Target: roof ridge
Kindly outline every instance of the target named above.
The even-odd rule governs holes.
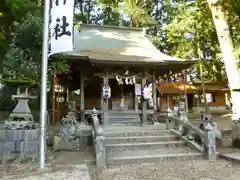
[[[124,30],[137,31],[139,32],[144,31],[144,28],[136,28],[130,27],[118,26],[104,25],[89,24],[82,24],[84,23],[80,24],[80,27],[91,27],[102,28],[117,29]]]

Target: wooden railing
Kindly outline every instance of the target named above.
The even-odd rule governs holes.
[[[202,130],[196,127],[190,123],[185,115],[178,115],[174,112],[170,112],[167,116],[166,121],[166,128],[171,130],[176,134],[180,136],[187,144],[197,149],[205,155],[210,160],[215,160],[216,158],[216,140],[215,123],[211,122],[208,122],[204,123],[204,130]]]
[[[96,162],[97,166],[101,168],[105,168],[106,166],[106,154],[105,145],[104,147],[105,141],[104,132],[102,126],[99,121],[98,116],[98,114],[96,110],[93,110],[92,112],[92,116],[93,124],[92,122],[93,129],[92,127],[93,141],[93,148],[96,159]]]

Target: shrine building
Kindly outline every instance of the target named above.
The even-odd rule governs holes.
[[[69,65],[69,72],[66,74],[59,74],[58,78],[61,84],[68,87],[68,92],[75,92],[80,89],[80,95],[75,94],[73,99],[81,113],[83,118],[88,114],[90,114],[92,109],[95,107],[102,116],[104,125],[113,124],[111,115],[117,111],[118,115],[131,114],[139,115],[142,122],[146,122],[148,115],[156,115],[160,100],[158,102],[157,86],[156,82],[159,78],[170,72],[177,73],[188,68],[196,62],[193,60],[181,59],[163,54],[152,44],[150,39],[148,38],[144,29],[107,26],[80,24],[80,29],[74,29],[74,50],[71,52],[67,52],[65,58]],[[150,84],[152,97],[151,103],[141,100],[141,94],[142,88]],[[109,98],[103,98],[103,87],[111,87],[111,93]]]

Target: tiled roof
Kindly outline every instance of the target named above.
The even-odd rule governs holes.
[[[175,62],[191,64],[194,63],[193,60],[186,60],[166,55],[160,52],[151,42],[145,35],[142,29],[105,26],[90,25],[80,24],[80,33],[76,28],[74,31],[74,49],[72,52],[68,52],[67,55],[74,56],[87,56],[90,60],[101,61],[108,61],[109,63],[113,63],[117,61],[124,62],[135,62],[150,63]]]
[[[167,93],[165,94],[172,93],[176,93],[176,94],[180,93],[184,93],[185,89],[184,88],[184,83],[178,82],[180,83],[159,83],[157,84],[158,88],[159,89],[161,93]],[[223,84],[212,84],[214,85],[205,84],[205,89],[207,93],[210,92],[215,92],[219,91],[224,92],[229,92],[229,88],[227,88],[225,84],[221,83]],[[202,91],[202,87],[201,84],[190,84],[186,83],[185,86],[187,93],[197,93],[198,91]]]

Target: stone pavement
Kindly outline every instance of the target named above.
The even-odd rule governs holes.
[[[240,149],[234,148],[219,148],[218,151],[220,154],[220,156],[230,161],[237,162],[239,163],[240,161]]]
[[[78,152],[69,152],[65,151],[56,152],[52,153],[52,156],[54,156],[52,162],[52,164],[56,164],[54,165],[60,164],[64,165],[71,164],[71,165],[84,164],[86,162],[95,162],[95,157],[93,157],[92,153],[92,149],[90,148],[86,148]]]

